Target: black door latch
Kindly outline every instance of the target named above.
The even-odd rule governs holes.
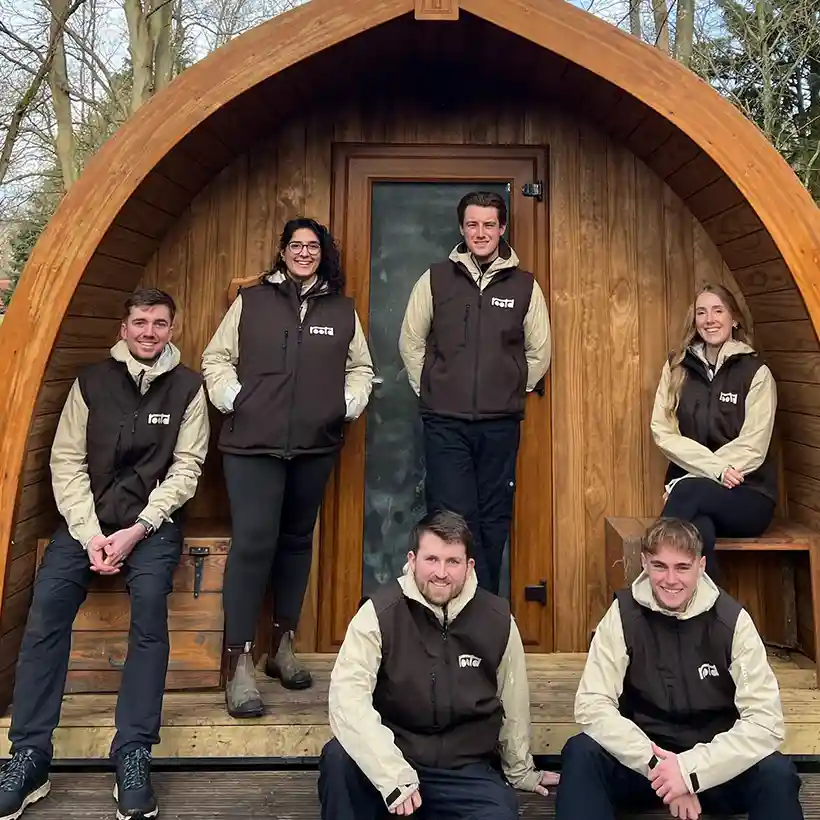
[[[524,595],[526,601],[539,603],[543,606],[546,606],[547,602],[547,597],[546,580],[540,580],[538,584],[527,585],[525,586]]]
[[[209,555],[210,551],[209,547],[190,547],[189,554],[194,557],[194,565],[195,573],[193,594],[194,598],[198,598],[201,590],[201,586],[204,567],[204,560],[205,556]]]

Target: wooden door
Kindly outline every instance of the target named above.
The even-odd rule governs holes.
[[[545,151],[535,148],[337,145],[334,152],[332,230],[341,243],[348,288],[369,341],[378,379],[366,414],[347,428],[346,441],[323,505],[321,528],[318,649],[326,653],[337,650],[362,596],[399,575],[407,552],[410,527],[423,513],[423,450],[417,404],[398,353],[399,330],[410,291],[422,272],[434,262],[444,259],[459,239],[456,203],[469,190],[493,190],[508,200],[510,216],[507,237],[520,257],[522,266],[533,272],[549,299],[547,203],[523,193],[523,186],[539,180],[548,191]],[[506,556],[509,563],[508,594],[527,649],[547,653],[553,647],[552,581],[552,482],[549,374],[544,395],[529,396],[519,452],[514,519]],[[535,600],[544,582],[546,602]]]

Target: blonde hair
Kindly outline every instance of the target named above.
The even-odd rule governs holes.
[[[688,308],[679,346],[671,352],[669,363],[670,379],[666,405],[666,415],[671,421],[675,418],[683,385],[687,375],[682,363],[688,349],[699,337],[695,321],[696,300],[704,293],[714,293],[730,313],[733,323],[732,338],[752,345],[752,333],[745,325],[744,316],[733,294],[724,285],[706,283],[700,287]]]
[[[642,541],[641,548],[642,553],[651,556],[655,556],[661,547],[667,546],[686,555],[693,560],[697,560],[701,557],[703,550],[703,542],[699,531],[692,523],[675,518],[659,518],[654,523]]]

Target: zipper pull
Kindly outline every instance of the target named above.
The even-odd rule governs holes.
[[[282,349],[285,350],[287,349],[287,346],[289,331],[288,329],[285,329],[284,334],[284,341],[283,339]]]
[[[138,416],[138,411],[133,413],[132,420],[132,434],[134,434],[136,429],[136,423]]]

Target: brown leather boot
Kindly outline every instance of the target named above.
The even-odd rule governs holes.
[[[297,659],[293,651],[294,632],[280,624],[274,623],[270,650],[265,665],[265,674],[269,677],[279,679],[283,687],[293,690],[299,690],[311,687],[313,682],[312,676]]]
[[[249,642],[243,645],[228,647],[229,666],[225,694],[227,710],[230,715],[235,718],[246,718],[263,716],[264,709],[260,694],[256,683],[253,659],[251,651],[253,645]]]

